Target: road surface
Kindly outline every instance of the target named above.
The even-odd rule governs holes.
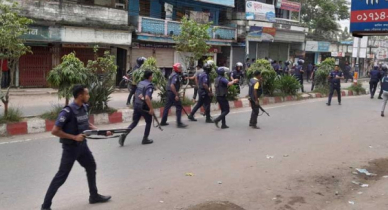
[[[342,107],[334,103],[330,108],[325,105],[326,99],[318,99],[265,106],[271,117],[261,116],[258,123],[262,130],[254,130],[247,127],[250,113],[250,109],[239,109],[227,116],[228,130],[220,130],[211,124],[205,124],[203,117],[197,122],[188,122],[189,129],[179,130],[171,125],[162,132],[156,129],[152,129],[151,136],[156,142],[151,145],[140,145],[144,127],[140,126],[129,135],[125,147],[119,148],[116,139],[88,142],[97,162],[97,180],[100,193],[112,195],[112,200],[106,204],[88,205],[88,192],[85,171],[76,163],[67,181],[58,192],[53,202],[53,209],[58,210],[88,209],[99,210],[114,209],[149,210],[171,210],[175,209],[204,210],[226,210],[230,209],[253,210],[360,210],[372,209],[381,210],[388,208],[388,179],[383,178],[388,172],[388,163],[387,118],[380,117],[380,100],[372,100],[365,96],[344,98]],[[48,186],[58,168],[62,149],[57,139],[46,133],[6,138],[0,138],[0,209],[14,210],[29,209],[39,209]],[[365,168],[378,175],[365,179],[359,175],[354,175],[356,168]],[[362,188],[351,181],[369,184],[369,188]],[[103,127],[126,127],[126,124],[101,126]],[[194,176],[185,176],[190,172]]]

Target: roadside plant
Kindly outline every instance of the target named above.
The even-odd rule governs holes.
[[[362,84],[359,83],[355,84],[354,83],[347,89],[352,91],[354,92],[358,95],[360,95],[360,93],[366,93],[365,87],[364,89],[362,85]]]
[[[264,59],[259,59],[249,67],[246,73],[247,74],[247,78],[252,78],[255,71],[259,70],[261,73],[264,94],[267,95],[273,96],[274,92],[276,89],[275,80],[277,75],[276,73],[269,62],[270,61],[268,61]]]
[[[290,95],[294,96],[297,95],[298,91],[300,88],[300,84],[298,80],[293,76],[287,75],[283,75],[285,76],[276,77],[275,83],[276,87],[276,89],[280,91],[283,95]]]
[[[326,58],[318,67],[318,69],[315,74],[314,81],[315,85],[317,90],[322,90],[320,91],[328,92],[329,88],[329,82],[328,77],[330,73],[334,68],[335,66],[335,62],[334,58]]]

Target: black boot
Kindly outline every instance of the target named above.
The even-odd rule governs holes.
[[[162,122],[161,121],[160,126],[168,126],[170,124],[166,122]]]
[[[147,138],[149,137],[144,137],[142,141],[142,143],[143,145],[148,144],[152,144],[153,142],[153,140],[149,139]]]
[[[187,125],[182,123],[178,123],[177,126],[177,128],[186,128],[187,126]]]
[[[111,198],[111,196],[105,196],[98,194],[95,196],[90,196],[89,199],[89,203],[92,204],[99,203],[103,203],[109,201]]]
[[[41,207],[41,210],[51,210],[51,208],[47,208]]]
[[[381,113],[381,117],[384,117],[385,116],[383,110]]]
[[[226,125],[223,125],[222,124],[221,129],[227,129],[230,128]]]
[[[197,119],[195,119],[193,115],[189,115],[188,118],[190,121],[197,121]]]
[[[206,118],[206,123],[214,123],[214,121],[209,117],[210,118]]]
[[[120,135],[119,139],[118,143],[119,141],[119,144],[121,147],[124,146],[124,143],[128,134],[131,132],[129,131],[128,133],[124,133]]]

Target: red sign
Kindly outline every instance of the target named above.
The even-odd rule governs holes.
[[[388,14],[387,9],[378,9],[376,10],[368,10],[352,11],[351,16],[351,21],[352,23],[363,22],[381,22],[388,21]]]
[[[286,10],[292,11],[295,12],[300,12],[301,6],[301,4],[297,2],[287,1],[288,0],[283,0],[281,4],[281,9]]]
[[[273,36],[274,38],[276,33],[276,28],[264,27],[263,28],[263,33],[269,34]]]

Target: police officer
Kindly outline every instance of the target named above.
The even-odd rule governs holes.
[[[220,106],[221,110],[221,115],[214,120],[215,126],[219,127],[218,123],[222,120],[222,124],[221,128],[224,129],[230,128],[226,125],[226,115],[229,113],[230,109],[228,101],[226,97],[227,97],[228,87],[229,86],[236,84],[238,81],[238,79],[233,79],[230,83],[225,77],[225,67],[221,67],[217,69],[218,76],[215,80],[215,89],[217,100]]]
[[[198,79],[197,79],[199,74],[203,72],[203,70],[201,66],[199,65],[196,66],[196,71],[194,75],[188,79],[194,80],[195,82],[194,90],[193,101],[196,102],[196,100],[198,93]]]
[[[313,71],[312,69],[310,80],[312,81],[311,90],[312,91],[314,90],[315,84],[315,79],[317,68],[315,64],[313,64],[313,69],[312,67]]]
[[[283,71],[285,75],[288,75],[289,73],[289,69],[290,71],[289,67],[290,63],[289,61],[285,61],[284,65],[285,63]]]
[[[261,128],[257,126],[257,120],[259,113],[259,99],[262,93],[260,86],[261,72],[259,71],[255,71],[254,73],[254,77],[250,79],[249,84],[249,98],[252,110],[251,115],[249,126],[255,129],[259,129]]]
[[[294,73],[293,73],[295,77],[299,80],[301,87],[301,91],[304,92],[303,79],[303,72],[304,74],[303,67],[304,61],[303,59],[299,59],[297,63],[297,64],[294,69]]]
[[[154,141],[148,138],[150,133],[152,118],[154,114],[154,110],[152,106],[152,95],[154,90],[154,86],[151,82],[152,80],[152,76],[153,72],[147,69],[144,73],[144,80],[138,83],[136,91],[134,97],[135,97],[133,117],[133,123],[127,128],[131,131],[136,127],[142,116],[145,119],[146,125],[142,142],[142,144],[152,144]],[[123,147],[126,138],[119,138],[119,144]]]
[[[381,116],[384,117],[385,108],[388,100],[388,75],[386,74],[385,74],[381,81],[381,89],[383,90],[383,94],[384,100],[382,105]],[[383,65],[383,69],[388,67],[385,65]]]
[[[90,196],[89,201],[90,204],[105,202],[110,200],[111,196],[105,196],[98,194],[96,183],[96,164],[93,156],[89,148],[85,139],[85,135],[82,134],[84,130],[97,129],[94,125],[90,123],[86,104],[90,98],[88,89],[82,85],[74,85],[73,90],[74,102],[64,108],[60,113],[55,123],[52,134],[60,138],[60,143],[62,143],[63,151],[59,170],[52,181],[48,189],[41,208],[43,210],[51,210],[52,200],[58,190],[65,182],[75,162],[78,161],[81,166],[85,168],[87,176]],[[106,135],[111,135],[111,132],[107,132]]]
[[[141,67],[147,59],[144,57],[140,57],[138,58],[137,58],[136,62],[136,66],[134,68],[132,72],[132,76],[134,74],[136,70],[140,69]],[[136,90],[137,87],[135,82],[132,77],[133,82],[131,86],[131,90],[127,100],[127,105],[130,105],[131,103],[131,99],[134,94],[135,94]],[[134,103],[135,99],[135,97],[133,100]]]
[[[340,85],[341,79],[344,79],[343,73],[339,71],[339,65],[335,65],[335,70],[330,73],[329,76],[330,88],[330,92],[327,105],[330,106],[331,104],[331,100],[335,90],[337,93],[339,105],[341,105],[341,83]]]
[[[242,68],[243,68],[243,64],[240,62],[236,63],[236,65],[235,69],[232,73],[231,75],[231,79],[232,81],[236,79],[239,81],[242,79],[243,75]],[[236,88],[238,94],[240,94],[240,87],[239,83],[234,83],[234,85]],[[224,70],[225,72],[225,69]]]
[[[210,112],[211,97],[213,97],[213,95],[210,84],[210,79],[209,75],[211,71],[211,66],[207,63],[205,63],[204,67],[203,65],[204,72],[199,75],[198,78],[199,92],[198,90],[199,98],[199,99],[189,116],[189,120],[193,121],[197,121],[194,117],[194,115],[198,109],[202,106],[204,106],[206,118],[206,123],[213,123],[213,120],[211,119]]]
[[[184,124],[181,121],[181,116],[183,107],[179,96],[179,92],[181,84],[182,65],[179,63],[177,63],[173,65],[173,69],[174,71],[170,76],[168,80],[167,91],[167,101],[164,110],[163,115],[160,126],[165,126],[169,125],[167,122],[168,114],[170,109],[173,104],[176,108],[177,126],[179,128],[184,128],[188,126]]]
[[[344,72],[345,79],[345,83],[347,83],[347,82],[350,78],[353,83],[353,77],[351,73],[351,67],[349,63],[347,62],[346,61]]]
[[[375,98],[374,97],[374,95],[376,91],[379,80],[380,82],[381,77],[381,73],[380,73],[378,65],[374,65],[374,69],[369,73],[370,75],[370,80],[369,85],[370,83],[370,89],[371,99]]]
[[[381,76],[384,77],[387,75],[388,67],[385,63],[384,65],[381,66]],[[383,88],[381,88],[380,91],[378,99],[383,99],[382,96],[383,92]],[[382,83],[383,83],[381,80],[381,85],[382,87]]]
[[[308,83],[311,78],[311,74],[313,70],[314,67],[312,63],[310,63],[307,65],[306,78],[306,79]]]

